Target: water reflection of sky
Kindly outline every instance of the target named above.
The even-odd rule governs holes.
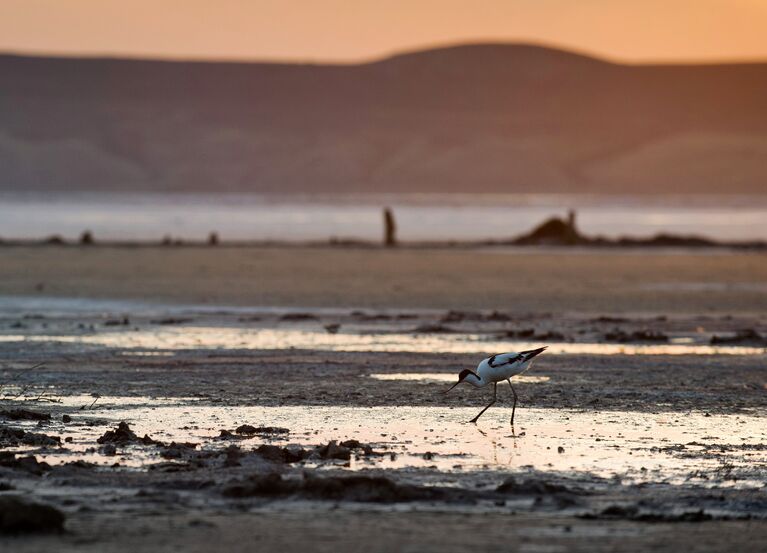
[[[448,473],[482,470],[530,470],[587,473],[607,478],[618,477],[627,482],[707,483],[705,475],[724,468],[739,476],[723,485],[761,487],[761,476],[752,472],[767,461],[767,453],[761,449],[767,435],[764,413],[707,416],[702,413],[649,413],[585,410],[517,409],[515,434],[509,426],[509,407],[495,407],[476,425],[465,422],[476,414],[477,408],[419,407],[375,407],[369,408],[304,406],[274,407],[208,405],[190,399],[100,398],[94,410],[79,411],[79,407],[93,402],[90,396],[64,396],[62,407],[75,408],[72,425],[53,421],[45,430],[73,438],[64,450],[40,455],[46,462],[59,463],[83,457],[106,428],[87,424],[88,418],[107,419],[111,425],[125,419],[138,435],[149,434],[152,438],[166,442],[196,442],[204,449],[225,447],[227,442],[216,439],[221,429],[232,430],[242,424],[286,427],[291,434],[272,438],[257,437],[236,441],[244,450],[266,441],[278,444],[298,444],[306,447],[352,438],[371,445],[381,456],[353,458],[348,468],[352,470],[371,467],[396,468],[433,466]],[[90,452],[87,459],[107,466],[117,461],[123,465],[137,467],[162,460],[156,447],[137,446],[119,449],[117,458]]]
[[[39,237],[56,233],[74,239],[86,228],[93,231],[97,239],[158,240],[164,235],[203,240],[214,229],[225,239],[324,240],[332,236],[379,240],[381,235],[381,207],[388,204],[395,209],[401,238],[414,240],[473,239],[507,237],[526,231],[546,218],[574,207],[578,208],[580,228],[586,233],[606,235],[650,235],[662,232],[681,234],[701,234],[720,239],[767,239],[767,199],[719,196],[694,204],[688,198],[677,202],[612,196],[498,195],[480,199],[474,196],[451,197],[442,195],[324,198],[267,197],[258,195],[132,194],[59,195],[3,194],[0,203],[0,235],[12,238]]]
[[[233,349],[308,349],[321,351],[356,352],[429,352],[464,353],[518,351],[540,347],[541,343],[497,339],[484,334],[423,334],[401,333],[363,334],[346,333],[330,334],[324,331],[280,329],[248,329],[232,327],[201,326],[171,328],[153,328],[149,330],[122,331],[75,335],[38,334],[32,335],[8,334],[0,336],[0,342],[59,343],[88,346],[94,345],[114,348],[144,350]],[[765,355],[765,347],[722,346],[682,343],[660,344],[619,344],[548,342],[547,354],[640,355],[707,355],[712,354]]]

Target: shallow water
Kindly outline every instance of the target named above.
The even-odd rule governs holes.
[[[42,237],[57,233],[74,240],[86,229],[90,229],[97,239],[120,240],[159,240],[165,235],[200,240],[216,230],[224,240],[323,240],[333,237],[379,240],[382,232],[381,208],[387,204],[395,210],[400,236],[403,240],[461,240],[511,237],[530,229],[552,215],[563,215],[569,207],[578,209],[580,227],[585,233],[613,236],[626,234],[644,236],[665,232],[680,234],[699,234],[726,240],[767,239],[767,201],[764,196],[748,197],[733,196],[635,197],[572,195],[380,195],[301,197],[294,196],[174,194],[80,194],[69,192],[65,194],[0,194],[0,235],[9,238]]]
[[[430,382],[455,382],[456,378],[455,374],[431,373],[384,373],[380,374],[372,374],[368,377],[378,380],[389,381],[415,381],[427,383]],[[514,376],[514,382],[531,383],[540,383],[549,381],[551,377],[545,376],[532,376],[523,374]]]
[[[199,443],[203,449],[223,448],[230,442],[216,439],[221,429],[232,430],[242,424],[286,427],[291,430],[289,436],[257,437],[234,441],[245,450],[266,441],[277,444],[299,444],[306,447],[353,438],[372,445],[381,456],[353,457],[347,469],[431,467],[453,474],[469,471],[526,469],[562,473],[584,473],[605,478],[618,478],[625,483],[639,482],[694,483],[746,487],[762,487],[767,469],[767,413],[707,416],[703,413],[648,413],[518,408],[514,433],[509,424],[510,408],[493,406],[476,425],[466,422],[480,410],[481,404],[471,408],[421,407],[379,407],[367,408],[294,406],[288,407],[214,406],[185,398],[167,399],[100,397],[93,409],[78,409],[94,401],[91,396],[64,396],[61,408],[77,408],[71,424],[53,422],[42,431],[73,437],[72,443],[65,444],[67,451],[45,453],[38,456],[52,465],[80,458],[108,466],[118,461],[123,466],[142,467],[161,460],[154,445],[119,448],[117,457],[108,457],[90,450],[107,427],[87,424],[89,419],[107,420],[109,428],[124,419],[138,435],[147,434],[156,440]]]
[[[253,329],[224,326],[183,326],[170,328],[164,327],[139,330],[104,331],[94,334],[65,335],[59,334],[0,334],[0,342],[63,343],[87,346],[91,345],[115,348],[144,350],[247,349],[267,350],[298,349],[339,352],[431,352],[460,353],[519,351],[540,347],[540,343],[501,339],[485,334],[462,334],[372,333],[368,334],[348,333],[330,334],[324,331],[285,329],[277,328]],[[550,342],[546,354],[637,355],[764,355],[766,350],[762,347],[722,346],[682,343],[660,344],[617,344]]]

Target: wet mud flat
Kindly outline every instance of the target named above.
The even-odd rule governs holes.
[[[26,328],[5,328],[3,342],[0,402],[0,496],[51,507],[64,517],[60,526],[44,519],[30,531],[0,537],[10,550],[143,551],[275,548],[330,550],[362,548],[380,551],[413,547],[457,552],[492,546],[521,550],[716,549],[760,550],[767,535],[767,372],[763,350],[755,344],[736,345],[743,350],[700,353],[650,353],[636,337],[623,353],[596,348],[615,344],[597,336],[620,328],[628,335],[647,327],[669,336],[666,344],[711,346],[712,335],[735,337],[742,326],[764,333],[761,319],[711,318],[701,333],[701,320],[594,320],[535,317],[513,322],[488,312],[479,320],[444,312],[386,314],[306,313],[169,314],[150,320],[129,312],[127,325],[116,314],[5,318],[8,326],[20,321]],[[520,397],[514,430],[509,427],[510,394],[503,388],[498,403],[475,426],[466,422],[489,401],[490,391],[457,387],[449,396],[441,393],[460,369],[476,364],[486,342],[462,338],[530,327],[565,333],[574,340],[550,341],[551,349],[515,385]],[[272,348],[254,347],[247,336],[277,331],[336,337],[312,350],[282,347],[283,334],[268,334]],[[179,335],[160,343],[130,342],[129,337],[166,328]],[[335,347],[345,337],[366,336],[369,351]],[[450,353],[428,351],[421,338],[452,344]],[[216,342],[222,329],[234,330],[242,343]],[[433,324],[454,325],[462,332],[426,331]],[[589,345],[589,353],[573,353],[566,344]],[[375,347],[397,335],[397,347]]]

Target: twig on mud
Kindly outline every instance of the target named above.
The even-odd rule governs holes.
[[[36,369],[45,365],[45,361],[28,368],[19,370],[16,374],[10,377],[8,381],[0,385],[0,393],[7,386],[20,376],[23,372]],[[30,389],[28,385],[27,387],[23,388],[21,392],[15,396],[9,399],[16,399],[28,389]]]
[[[101,396],[97,393],[93,393],[90,395],[95,398],[93,402],[88,406],[81,406],[79,410],[92,409],[95,404]]]
[[[26,385],[28,386],[23,387],[20,392],[16,395],[9,398],[9,399],[14,400],[25,394],[27,390],[31,388],[31,385]]]
[[[28,401],[44,402],[57,403],[61,403],[61,400],[57,398],[53,398],[43,397],[47,392],[47,390],[43,390],[36,398],[25,400]]]

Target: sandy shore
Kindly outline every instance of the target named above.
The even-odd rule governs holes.
[[[176,248],[0,247],[0,295],[124,298],[166,302],[262,306],[493,309],[527,312],[737,314],[767,311],[767,256],[759,253],[685,252],[632,251],[628,252],[519,250],[512,254],[503,251],[415,250],[388,251],[377,249],[332,248]]]
[[[0,248],[0,516],[4,498],[19,497],[52,506],[65,516],[65,534],[0,537],[0,549],[12,551],[246,551],[250,550],[375,551],[645,551],[759,551],[767,536],[765,362],[767,262],[760,254],[570,252],[388,251],[357,249],[101,248]],[[550,344],[531,372],[515,384],[520,398],[515,429],[510,429],[510,391],[499,388],[499,401],[476,425],[466,423],[489,399],[490,391],[458,387],[447,396],[441,393],[459,370],[476,364],[490,346],[515,348],[526,340]],[[68,313],[55,298],[132,299],[142,303],[92,304]],[[744,328],[754,332],[720,350],[710,348],[714,336],[732,338]],[[136,432],[121,441],[114,434],[123,420]],[[184,308],[188,305],[238,307],[231,311]],[[20,408],[43,416],[40,421],[15,414]],[[236,431],[240,424],[263,428],[255,433]]]

